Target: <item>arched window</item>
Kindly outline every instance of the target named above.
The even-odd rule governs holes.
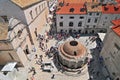
[[[33,18],[33,14],[31,9],[30,14],[32,20]]]
[[[69,22],[69,26],[72,27],[73,27],[73,22]]]
[[[78,25],[78,27],[81,27],[82,26],[82,22],[79,22]]]

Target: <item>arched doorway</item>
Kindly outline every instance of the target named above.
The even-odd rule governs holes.
[[[69,29],[69,33],[72,33],[72,29]]]
[[[93,35],[95,32],[93,29],[92,31]]]
[[[86,29],[85,34],[88,34],[88,31]]]
[[[81,30],[78,30],[79,35],[81,32]]]

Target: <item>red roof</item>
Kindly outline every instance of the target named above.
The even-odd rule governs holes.
[[[82,3],[89,2],[93,2],[93,0],[58,0],[58,2],[71,3]],[[98,2],[98,0],[94,0],[94,2]]]
[[[118,3],[120,3],[120,0],[114,0]]]
[[[116,34],[120,36],[120,25],[118,26],[114,26],[112,29]]]
[[[112,27],[112,29],[116,34],[120,36],[120,19],[116,20],[113,20],[112,22],[115,26]]]
[[[119,4],[115,5],[110,5],[102,6],[102,13],[105,14],[119,14],[120,12],[120,8]]]
[[[116,26],[120,25],[120,19],[116,19],[118,20],[112,20],[112,23]]]
[[[71,4],[67,3],[69,4],[64,4],[64,6],[58,8],[58,11],[57,9],[56,14],[86,14],[86,9],[84,5],[85,4]]]

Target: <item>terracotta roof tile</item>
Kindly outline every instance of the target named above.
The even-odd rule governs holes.
[[[114,0],[118,3],[120,3],[120,0]]]
[[[120,25],[120,19],[116,19],[118,20],[112,20],[112,23],[117,26]]]
[[[85,4],[64,4],[64,6],[58,8],[58,11],[57,9],[56,14],[86,14],[86,9],[84,5]]]
[[[57,2],[61,2],[70,3],[83,3],[88,2],[92,2],[93,0],[60,0]],[[94,0],[94,3],[95,2],[99,1],[98,0]]]
[[[113,26],[112,30],[119,36],[120,36],[120,25],[118,26]]]
[[[120,5],[118,4],[116,5],[110,5],[102,6],[102,13],[105,14],[119,14],[120,12]]]
[[[115,26],[112,27],[112,29],[116,34],[120,36],[120,19],[116,20],[113,20],[112,22]]]

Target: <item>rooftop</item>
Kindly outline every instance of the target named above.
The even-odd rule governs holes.
[[[86,9],[84,5],[85,4],[72,4],[66,3],[68,4],[64,4],[64,6],[58,8],[58,11],[57,9],[56,14],[86,14]]]
[[[112,23],[117,26],[120,25],[120,19],[116,19],[118,20],[112,20]]]
[[[86,3],[87,12],[102,12],[102,7],[99,3],[95,2],[97,3]]]
[[[112,22],[115,26],[112,27],[112,29],[116,34],[120,36],[120,22],[119,24],[120,20],[120,19],[116,20],[113,20]]]
[[[86,55],[86,49],[80,42],[73,40],[71,41],[66,42],[61,46],[60,50],[61,48],[62,54],[64,54],[67,58],[68,56],[71,57],[69,56],[76,57],[80,57],[84,55],[85,53]]]
[[[113,26],[112,29],[119,37],[120,35],[120,25],[118,26]]]
[[[36,3],[42,0],[11,0],[11,1],[20,7],[23,8],[27,7]]]
[[[120,3],[120,0],[114,0],[118,3]]]
[[[102,6],[102,13],[107,14],[119,14],[120,12],[120,8],[119,4],[115,4],[117,5],[110,5]]]
[[[93,0],[59,0],[59,2],[70,3],[82,3],[89,2],[93,2]],[[97,0],[94,0],[94,2],[97,2]]]
[[[6,23],[0,22],[0,40],[5,40],[7,38],[8,30],[8,23]]]

